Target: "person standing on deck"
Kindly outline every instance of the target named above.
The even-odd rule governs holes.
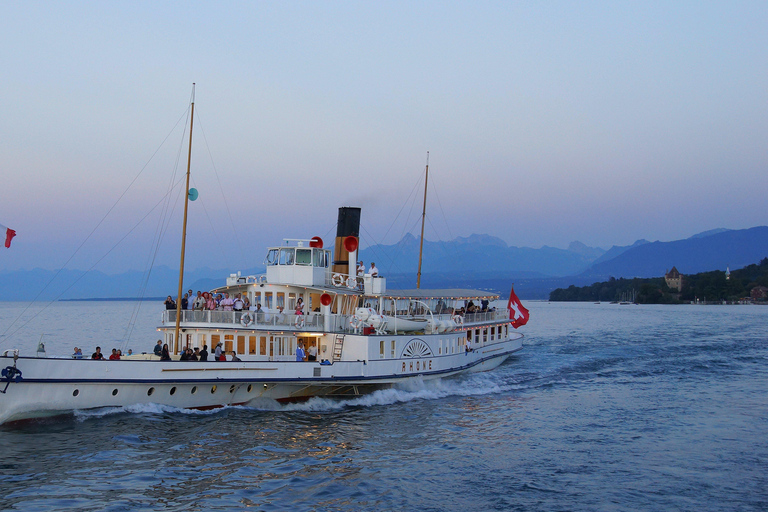
[[[305,359],[306,355],[303,347],[303,343],[301,340],[298,344],[296,351],[296,361],[299,362],[303,362]]]

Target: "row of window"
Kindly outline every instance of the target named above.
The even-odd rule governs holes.
[[[169,390],[169,395],[174,396],[177,391],[177,386],[172,386]],[[152,396],[155,392],[155,387],[150,387],[147,391],[147,396]],[[214,394],[217,392],[218,386],[213,384],[210,389],[210,393]],[[195,395],[198,391],[198,387],[193,385],[189,393]],[[233,384],[229,388],[229,393],[232,394],[234,393],[238,386]],[[77,397],[80,393],[80,389],[74,389],[72,395],[73,397]],[[112,396],[116,396],[120,393],[118,388],[114,388],[112,391]],[[253,385],[249,384],[246,389],[249,394],[253,391]]]
[[[284,248],[277,248],[269,249],[264,261],[264,264],[269,266],[274,265],[292,265],[311,266],[327,268],[331,261],[330,251],[317,248],[299,248],[288,247]]]
[[[466,336],[459,336],[456,338],[445,339],[441,338],[438,343],[438,355],[446,355],[465,352],[467,341],[476,343],[480,343],[481,339],[483,343],[495,341],[499,341],[508,337],[509,330],[509,325],[505,325],[493,326],[484,328],[467,330]],[[379,355],[381,359],[385,358],[388,346],[389,349],[389,358],[396,358],[396,340],[380,340]]]

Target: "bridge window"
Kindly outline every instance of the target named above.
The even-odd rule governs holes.
[[[293,265],[295,256],[295,248],[280,248],[279,263],[281,265]]]
[[[296,264],[299,265],[307,265],[305,266],[311,265],[312,253],[311,249],[296,249]]]
[[[266,265],[277,265],[278,263],[278,258],[279,250],[277,249],[270,249],[267,254],[265,258],[264,263]]]

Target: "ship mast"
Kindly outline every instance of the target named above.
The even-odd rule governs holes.
[[[423,244],[424,236],[425,214],[426,210],[427,188],[428,180],[429,152],[427,152],[426,170],[425,177],[425,184],[422,217],[420,244],[419,257],[416,288],[419,289],[421,276],[422,262]]]
[[[182,235],[180,264],[179,275],[175,330],[173,351],[176,355],[182,347],[179,338],[181,311],[181,302],[183,290],[183,281],[185,257],[185,248],[188,208],[191,159],[192,139],[192,132],[194,116],[194,106],[195,84],[193,83],[190,120],[190,130],[189,141],[188,160],[186,178],[186,192],[185,196]]]

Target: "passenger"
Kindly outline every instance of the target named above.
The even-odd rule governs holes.
[[[192,355],[191,360],[198,361],[199,361],[200,355],[200,351],[198,347],[195,347]]]
[[[80,348],[76,347],[74,347],[72,358],[77,359],[82,359],[83,357],[82,351]]]
[[[123,355],[121,350],[119,349],[118,348],[117,353],[117,354],[120,359]]]
[[[176,308],[176,304],[175,302],[170,295],[169,295],[165,301],[165,304],[166,310],[175,310]]]
[[[225,298],[221,300],[220,304],[224,311],[231,311],[233,310],[234,300],[230,298],[229,294],[225,292]]]
[[[243,294],[242,298],[243,302],[243,310],[249,310],[251,305],[250,301],[247,294]]]
[[[187,291],[188,299],[188,304],[186,308],[184,309],[192,310],[194,307],[194,303],[195,295],[194,295],[192,290],[191,289]]]
[[[213,295],[206,292],[206,309],[212,311],[212,310],[216,310],[217,305],[215,299]]]
[[[264,310],[262,310],[261,305],[260,303],[257,303],[256,310],[255,309],[256,322],[259,323],[263,323],[265,314]]]
[[[189,349],[185,349],[187,350],[183,350],[180,356],[179,360],[182,361],[188,361],[189,359]]]
[[[358,289],[362,290],[364,285],[364,277],[366,270],[366,268],[362,260],[358,262],[356,272]]]
[[[317,361],[317,349],[315,341],[312,341],[310,345],[307,349],[307,361]]]
[[[186,293],[185,293],[181,301],[181,308],[182,310],[186,310],[188,309],[189,301],[189,295]]]
[[[220,361],[221,360],[222,352],[222,344],[220,341],[216,346],[214,356],[215,356],[214,360],[216,361]]]
[[[163,347],[162,341],[159,338],[154,348],[154,355],[159,356],[161,356]]]
[[[169,352],[168,346],[167,344],[163,344],[160,357],[161,361],[170,361],[171,359]]]
[[[237,293],[235,298],[233,302],[233,310],[237,312],[242,312],[244,308],[244,303],[241,297],[241,293]]]
[[[206,305],[206,301],[204,297],[200,291],[198,291],[194,302],[193,305],[194,310],[200,311],[204,310]]]
[[[223,308],[222,301],[223,299],[222,294],[218,293],[216,297],[216,309],[218,310],[222,310]]]
[[[128,349],[126,356],[131,356],[132,354],[133,356],[132,349]]]
[[[92,355],[91,359],[98,360],[104,360],[104,357],[102,353],[101,352],[101,348],[97,346],[96,349],[96,350]]]
[[[241,360],[241,359],[237,357],[236,351],[233,350],[232,353],[231,361],[236,362],[240,362]]]
[[[375,263],[373,262],[371,262],[371,266],[369,271],[369,275],[372,277],[378,277],[379,271],[378,273],[378,269],[375,267]]]
[[[299,340],[296,351],[296,360],[297,362],[302,361],[302,362],[306,359],[306,354],[303,347],[303,342]]]
[[[207,344],[204,344],[203,349],[200,351],[199,356],[199,361],[208,361],[208,348]]]

